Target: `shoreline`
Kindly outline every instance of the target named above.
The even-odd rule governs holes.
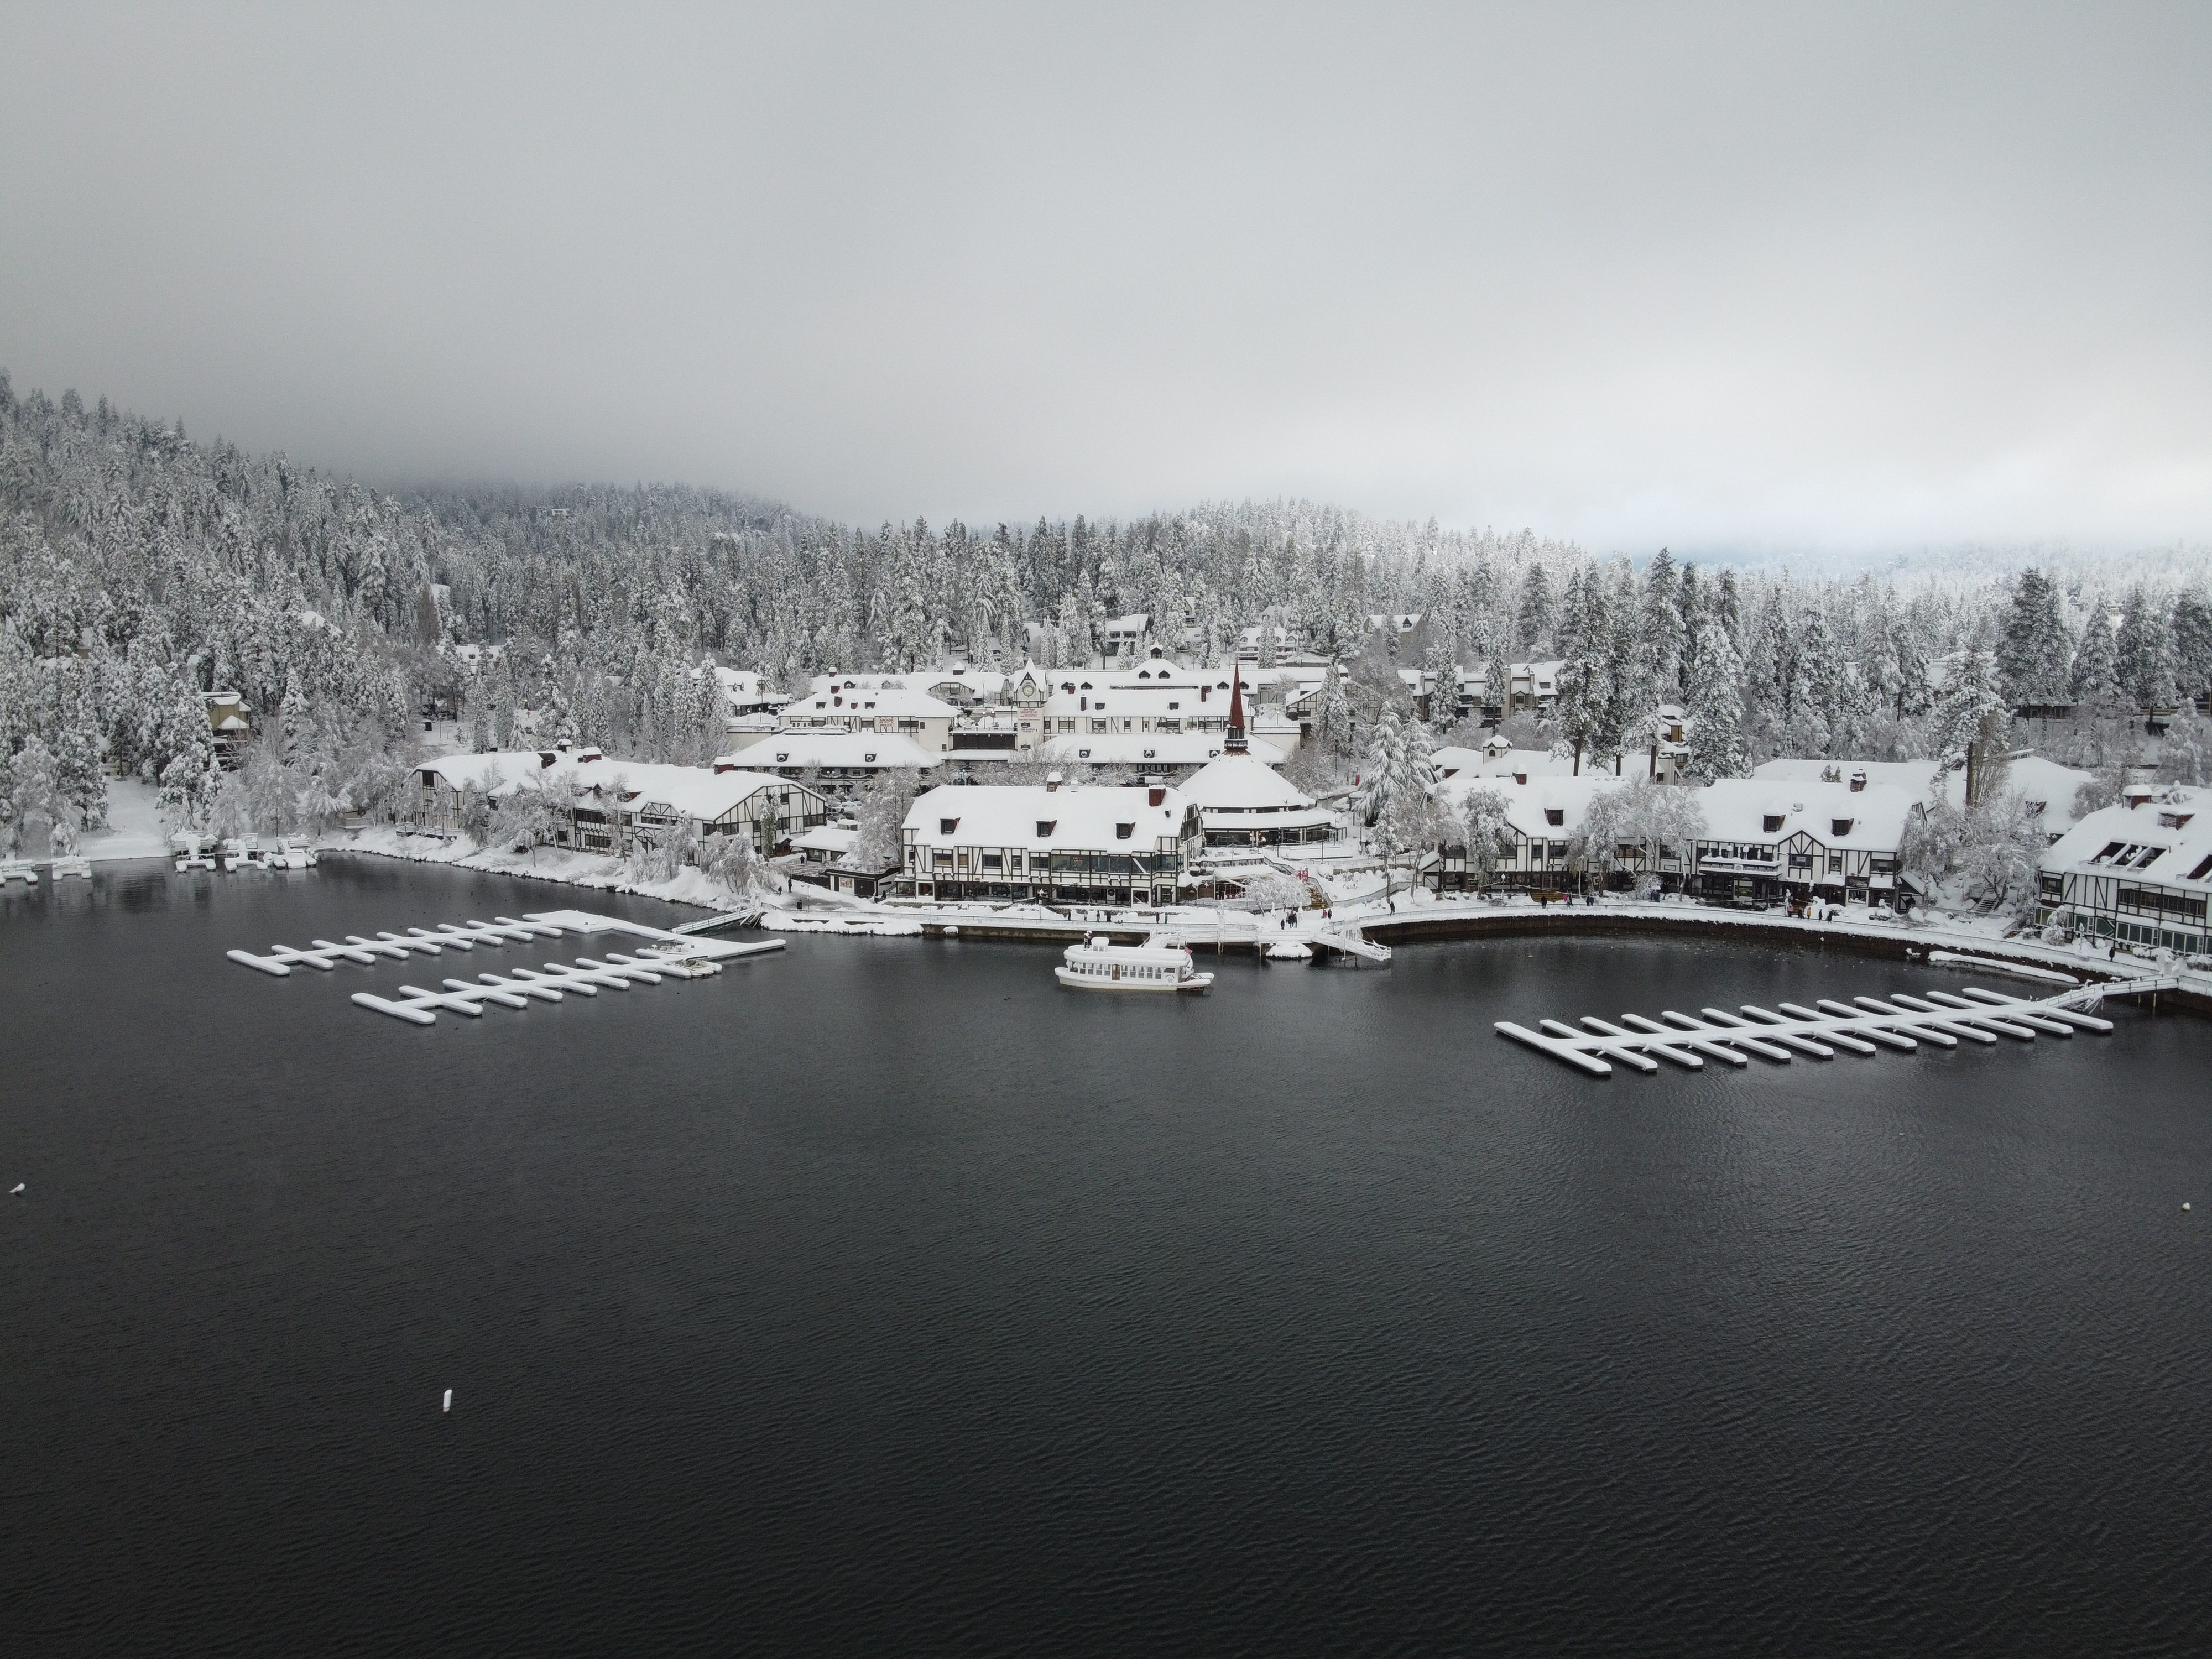
[[[470,848],[459,840],[412,847],[426,838],[371,830],[325,838],[318,847],[322,854],[385,858],[544,882],[550,886],[622,893],[729,915],[767,906],[766,931],[878,937],[967,938],[1061,945],[1096,933],[1139,939],[1162,929],[1182,930],[1194,951],[1259,955],[1275,943],[1301,943],[1320,954],[1340,951],[1326,937],[1334,933],[1387,946],[1465,939],[1565,936],[1731,939],[1766,948],[1810,949],[1894,961],[1925,960],[1931,951],[1952,951],[2019,966],[2065,971],[2088,981],[2113,982],[2150,975],[2153,963],[2090,957],[2065,947],[2003,938],[1968,927],[1816,921],[1687,904],[1634,901],[1593,906],[1437,898],[1393,911],[1370,903],[1341,906],[1326,921],[1317,910],[1299,911],[1292,928],[1263,927],[1256,913],[1188,906],[1152,912],[1101,906],[1089,919],[1036,905],[826,902],[804,917],[787,914],[817,893],[797,882],[784,894],[735,895],[693,868],[660,883],[630,883],[613,860],[541,848],[538,857]],[[2176,1008],[2212,1018],[2212,975],[2181,969],[2184,985],[2164,994]]]

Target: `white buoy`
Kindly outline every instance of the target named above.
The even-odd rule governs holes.
[[[442,1406],[443,1413],[450,1413],[453,1399],[453,1391],[450,1388],[444,1390]]]
[[[2191,1206],[2190,1203],[2185,1201],[2182,1206],[2185,1212],[2190,1211]],[[15,1189],[20,1192],[22,1189],[20,1186]]]
[[[11,1190],[10,1195],[22,1194],[26,1189],[25,1183],[18,1182]]]

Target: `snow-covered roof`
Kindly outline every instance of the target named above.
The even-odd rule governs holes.
[[[1159,840],[1178,842],[1194,823],[1195,806],[1178,790],[1172,787],[994,786],[941,786],[918,797],[903,822],[917,847],[975,846],[1042,851],[1087,849],[1150,852]],[[1117,835],[1121,823],[1133,826],[1128,839]],[[1157,793],[1162,804],[1150,804]]]
[[[1313,799],[1293,787],[1269,765],[1250,755],[1224,755],[1198,769],[1179,787],[1204,812],[1267,813],[1310,809],[1315,804]]]
[[[2054,835],[2077,822],[2074,806],[2075,795],[2082,786],[2095,781],[2092,773],[2059,764],[2039,756],[2020,756],[2008,761],[1999,795],[2017,795],[2033,805],[2039,805],[2043,822]],[[1753,769],[1754,778],[1813,781],[1832,768],[1846,778],[1863,771],[1869,782],[1899,787],[1922,801],[1933,799],[1931,789],[1939,763],[1926,759],[1905,762],[1871,762],[1779,757]],[[1943,797],[1954,806],[1964,806],[1966,780],[1963,766],[1942,774]]]
[[[1056,735],[1040,743],[1036,749],[1036,759],[1066,765],[1121,766],[1202,766],[1225,757],[1225,735],[1221,731],[1174,733],[1127,732]],[[1281,748],[1257,737],[1248,738],[1249,757],[1264,766],[1280,765],[1287,757]]]
[[[854,769],[931,768],[941,763],[939,757],[922,749],[913,738],[903,734],[801,730],[779,732],[714,761],[716,768],[740,766]]]
[[[1802,832],[1830,849],[1895,853],[1916,802],[1902,790],[1877,784],[1855,793],[1847,785],[1723,779],[1703,788],[1676,785],[1698,807],[1706,820],[1702,839],[1737,843],[1772,844]],[[1530,775],[1525,785],[1503,776],[1462,772],[1441,784],[1441,793],[1455,811],[1462,811],[1469,793],[1492,790],[1506,799],[1508,823],[1528,839],[1571,837],[1578,830],[1593,801],[1615,788],[1639,787],[1636,780],[1603,773],[1570,776]],[[1554,811],[1561,816],[1555,824],[1547,814]],[[1780,819],[1775,829],[1766,828],[1769,818]]]
[[[783,700],[776,691],[765,684],[765,677],[757,672],[739,670],[717,665],[714,669],[714,674],[727,701],[736,707],[771,704]]]
[[[786,720],[885,717],[951,720],[957,712],[952,706],[921,690],[902,684],[847,686],[843,683],[801,696],[785,705],[781,712]]]
[[[1495,792],[1505,799],[1509,825],[1529,840],[1566,839],[1577,832],[1593,799],[1600,794],[1623,786],[1623,781],[1611,775],[1551,776],[1530,775],[1526,783],[1517,783],[1512,775],[1483,777],[1464,772],[1440,785],[1440,793],[1455,811],[1463,811],[1467,796],[1479,789]],[[1547,816],[1554,811],[1560,816],[1556,823]]]
[[[2212,895],[2212,792],[2178,786],[2134,793],[2134,803],[2110,806],[2087,814],[2043,854],[2040,868],[2048,872],[2075,871],[2137,878],[2157,886],[2181,890],[2197,896]]]
[[[823,854],[832,859],[841,857],[849,851],[858,837],[859,830],[853,826],[825,823],[793,838],[791,844],[796,852]]]
[[[1693,793],[1706,820],[1706,839],[1743,843],[1773,843],[1802,832],[1829,849],[1894,853],[1900,845],[1906,825],[1922,801],[1904,788],[1873,781],[1859,791],[1844,783],[1756,778],[1718,780]]]
[[[1534,777],[1576,775],[1573,757],[1554,756],[1548,750],[1486,746],[1480,749],[1449,744],[1435,751],[1431,758],[1440,777],[1473,776],[1510,777],[1518,772]],[[1583,776],[1595,776],[1591,756],[1585,752],[1582,771]]]
[[[545,775],[565,779],[580,790],[605,794],[619,783],[625,807],[634,811],[648,805],[666,805],[679,815],[709,823],[721,817],[762,788],[808,793],[793,781],[769,774],[605,759],[593,750],[524,750],[443,756],[422,763],[417,774],[434,774],[449,788],[472,787],[501,796],[520,788],[526,780]]]
[[[717,772],[708,769],[603,760],[578,768],[574,781],[580,788],[603,794],[620,788],[624,805],[633,810],[663,804],[679,814],[707,823],[720,818],[760,790],[784,791],[802,788],[793,781],[769,774],[739,770]]]
[[[1182,716],[1225,714],[1232,687],[1228,670],[1164,672],[1153,673],[1146,668],[1109,674],[1099,672],[1062,670],[1053,677],[1044,714],[1054,716],[1106,713],[1133,717]],[[1249,672],[1239,676],[1249,704],[1254,699],[1257,687]]]

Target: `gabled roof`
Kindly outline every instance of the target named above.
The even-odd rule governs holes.
[[[2018,796],[2032,804],[2041,803],[2041,819],[2053,834],[2077,822],[2073,803],[2081,787],[2095,781],[2092,773],[2059,764],[2039,756],[2021,756],[2008,760],[1998,794]],[[1869,782],[1899,787],[1922,801],[1929,800],[1940,763],[1928,759],[1899,762],[1869,762],[1779,757],[1753,769],[1754,778],[1813,781],[1833,768],[1847,780],[1856,772],[1864,772]],[[1966,780],[1962,766],[1942,773],[1942,791],[1951,805],[1964,808]]]
[[[903,822],[918,846],[975,846],[1045,851],[1087,849],[1151,852],[1158,838],[1180,839],[1191,803],[1177,788],[1161,789],[1162,805],[1152,806],[1148,788],[1090,786],[1048,789],[1042,786],[943,786],[918,797]],[[1133,825],[1131,838],[1122,841],[1115,831],[1122,823]],[[1046,836],[1036,833],[1043,823],[1053,826]],[[949,819],[956,827],[948,833],[941,826]]]
[[[810,692],[785,704],[781,713],[786,720],[869,719],[884,717],[951,720],[957,712],[951,705],[906,684],[846,686],[842,684]]]
[[[596,750],[496,751],[441,757],[422,763],[416,771],[434,774],[450,788],[474,787],[502,797],[523,787],[526,780],[547,775],[605,798],[620,786],[623,807],[633,811],[648,805],[665,805],[682,816],[708,823],[722,817],[760,789],[807,792],[793,781],[764,773],[740,770],[716,773],[709,769],[595,758]],[[554,757],[550,767],[544,760],[548,753]]]
[[[1440,776],[1470,776],[1509,777],[1518,772],[1533,776],[1573,776],[1577,773],[1572,757],[1554,756],[1547,750],[1504,749],[1495,750],[1449,745],[1435,751],[1431,758]],[[1581,776],[1596,776],[1590,755],[1585,752]],[[1612,778],[1609,766],[1604,775]]]
[[[2139,878],[2142,882],[2199,895],[2212,895],[2212,792],[2177,786],[2140,793],[2135,805],[2116,805],[2088,814],[2043,854],[2040,868],[2047,872],[2072,871]]]
[[[1202,766],[1226,755],[1225,734],[1218,731],[1176,733],[1116,732],[1096,734],[1057,734],[1036,744],[1036,758],[1063,765],[1126,766]],[[1264,765],[1280,765],[1287,757],[1280,748],[1261,738],[1248,739],[1249,757]]]
[[[761,767],[832,768],[933,768],[941,763],[941,757],[921,748],[912,738],[902,734],[801,730],[778,732],[733,753],[718,757],[714,763],[716,768]]]
[[[1706,818],[1706,838],[1735,842],[1772,843],[1802,832],[1827,848],[1893,853],[1899,847],[1908,822],[1922,803],[1906,791],[1892,785],[1869,782],[1863,790],[1854,791],[1845,783],[1755,778],[1720,780],[1693,792]],[[1834,830],[1838,822],[1848,822],[1850,828],[1840,835]],[[1782,820],[1775,830],[1765,827],[1771,817]]]

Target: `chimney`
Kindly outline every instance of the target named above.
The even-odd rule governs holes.
[[[1045,785],[1048,793],[1056,792],[1063,781],[1061,774],[1055,770],[1048,773]]]
[[[1148,790],[1148,803],[1151,807],[1158,808],[1164,805],[1166,791],[1164,787],[1154,787]]]
[[[1850,774],[1849,781],[1849,790],[1853,793],[1863,792],[1867,785],[1867,775],[1863,769],[1856,769]]]
[[[1227,755],[1244,755],[1249,753],[1241,693],[1241,675],[1232,668],[1232,696],[1228,718],[1224,750]]]
[[[1528,780],[1528,774],[1524,771],[1516,771],[1512,775],[1513,780],[1516,786],[1526,786]]]

